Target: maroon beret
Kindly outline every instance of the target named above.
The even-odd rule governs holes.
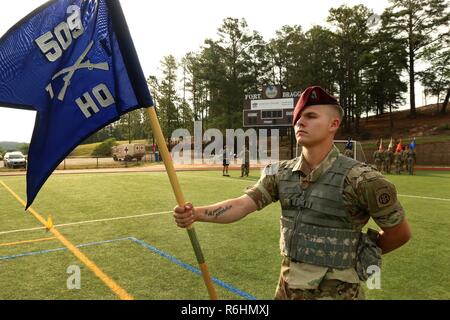
[[[318,105],[340,105],[336,98],[331,95],[319,86],[310,86],[303,92],[294,109],[292,126],[295,126],[295,124],[298,120],[303,109],[309,106]]]

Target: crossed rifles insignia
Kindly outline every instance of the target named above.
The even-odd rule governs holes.
[[[87,69],[91,71],[94,69],[109,71],[109,66],[107,62],[99,63],[91,63],[89,59],[83,62],[92,47],[94,42],[92,40],[87,47],[76,61],[74,65],[63,69],[58,72],[54,75],[53,74],[52,80],[54,80],[60,76],[65,74],[64,78],[63,76],[64,85],[58,95],[58,100],[63,101],[68,87],[70,86],[71,80],[77,70],[83,69]]]

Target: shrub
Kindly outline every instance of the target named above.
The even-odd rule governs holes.
[[[110,138],[104,141],[95,148],[92,153],[92,156],[110,156],[112,155],[111,148],[116,145],[117,145],[116,139],[114,138]]]

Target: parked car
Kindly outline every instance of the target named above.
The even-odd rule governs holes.
[[[4,166],[10,168],[19,168],[21,167],[26,168],[27,166],[27,161],[25,157],[22,153],[18,151],[14,151],[14,152],[6,152],[3,158]]]

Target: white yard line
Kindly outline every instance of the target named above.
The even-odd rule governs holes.
[[[240,180],[238,176],[234,177],[230,177],[232,178],[236,178],[234,179],[229,179],[231,178],[229,177],[217,176],[218,177],[204,176],[206,177],[202,177],[202,179],[208,179],[225,181],[232,182],[241,182],[252,183],[256,184],[257,180],[249,179],[241,179]],[[450,199],[446,198],[442,198],[426,197],[410,195],[396,194],[399,196],[413,198],[430,200],[443,201],[450,201]]]
[[[142,217],[159,215],[172,213],[172,211],[166,211],[162,212],[158,212],[136,215],[110,218],[91,220],[69,223],[55,225],[55,227],[63,227],[77,225],[95,223],[100,222],[113,221],[127,219],[137,218]],[[398,194],[398,196],[405,197],[421,199],[430,200],[441,201],[445,201],[450,202],[450,199],[444,198],[423,197],[421,196],[408,195]],[[0,233],[0,235],[30,231],[46,229],[45,227],[37,227],[33,228],[2,231]],[[217,177],[207,177],[213,179],[221,179],[223,178]],[[250,182],[251,181],[245,180],[241,180],[244,181]],[[225,180],[227,179],[222,179]]]
[[[12,233],[16,233],[28,231],[32,231],[36,230],[47,229],[44,227],[34,227],[36,228],[21,229],[6,231],[4,231],[0,232],[0,235]]]
[[[398,194],[398,196],[413,198],[424,199],[428,200],[445,201],[449,201],[450,203],[450,199],[445,198],[441,198],[425,197],[420,196],[406,195]]]
[[[127,219],[143,217],[150,216],[166,214],[172,213],[172,211],[165,211],[163,212],[159,212],[143,214],[138,215],[126,216],[110,218],[103,219],[89,220],[70,223],[61,224],[53,225],[56,227],[63,227],[77,225],[93,223],[100,222],[111,221]],[[6,234],[23,232],[28,231],[32,231],[36,230],[47,229],[44,227],[37,227],[35,228],[21,229],[5,231],[0,232],[0,235]]]

